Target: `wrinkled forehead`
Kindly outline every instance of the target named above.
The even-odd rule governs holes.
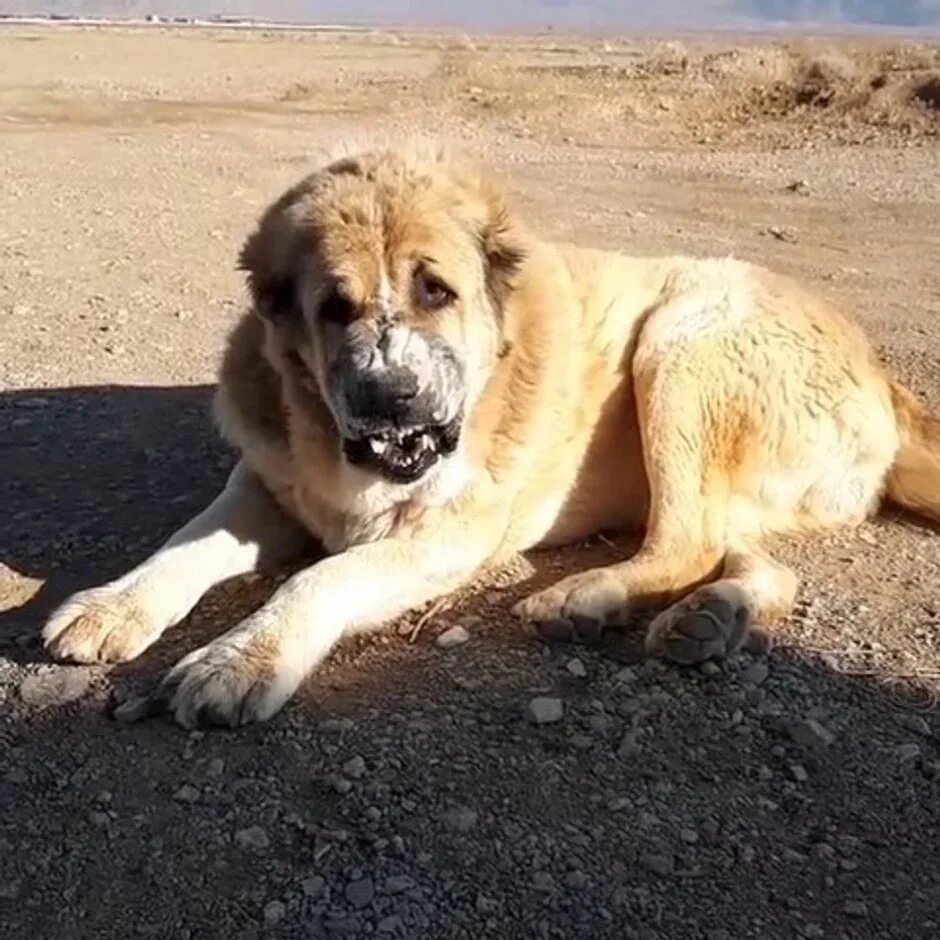
[[[455,187],[432,183],[383,186],[364,180],[342,180],[318,199],[312,208],[315,228],[317,261],[325,275],[342,283],[352,296],[369,296],[382,288],[403,289],[419,265],[429,266],[442,276],[454,281],[463,281],[479,274],[482,263],[481,247],[482,213],[472,198]]]

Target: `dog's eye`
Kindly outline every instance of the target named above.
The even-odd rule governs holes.
[[[438,278],[425,271],[419,271],[416,275],[414,285],[415,301],[418,306],[427,310],[439,310],[448,305],[456,298],[455,292]]]
[[[355,313],[354,305],[336,289],[332,289],[320,306],[320,315],[323,320],[337,325],[346,326],[353,320]]]

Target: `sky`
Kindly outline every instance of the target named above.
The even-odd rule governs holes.
[[[0,2],[0,11],[15,13],[60,13],[101,16],[142,16],[148,14],[207,16],[218,13],[259,18],[324,23],[358,22],[477,26],[623,26],[721,27],[745,24],[808,23],[874,24],[910,27],[940,27],[940,0],[697,0],[495,0],[333,0],[142,0],[61,0]]]

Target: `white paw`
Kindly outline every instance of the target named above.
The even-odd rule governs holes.
[[[267,720],[277,713],[294,692],[303,679],[303,675],[282,666],[277,636],[250,628],[250,621],[239,628],[186,656],[169,671],[154,696],[181,726],[191,728],[204,724],[234,727]],[[147,713],[150,709],[132,702],[115,710],[115,718],[130,720]]]
[[[122,589],[111,585],[106,585],[77,593],[67,600],[51,615],[42,632],[43,643],[53,658],[83,663],[128,661],[139,655],[160,636],[168,624],[149,609],[145,599],[140,596],[129,586]]]

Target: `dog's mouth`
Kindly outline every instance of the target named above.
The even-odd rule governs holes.
[[[389,481],[397,483],[411,483],[423,477],[439,459],[453,453],[459,441],[461,421],[457,418],[445,425],[415,425],[404,427],[389,425],[355,438],[343,438],[344,455],[351,464],[372,469]]]

